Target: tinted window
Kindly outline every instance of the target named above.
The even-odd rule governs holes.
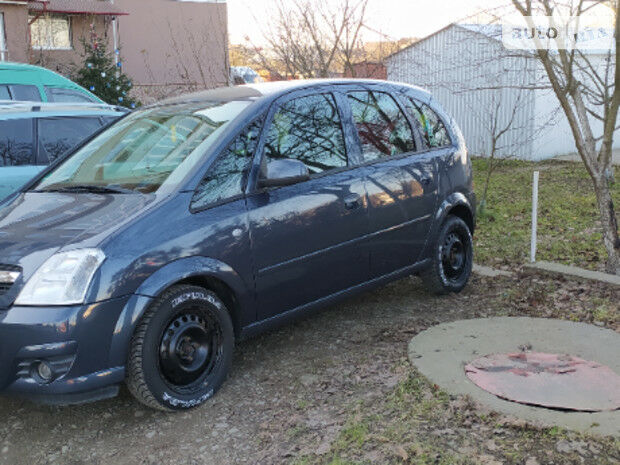
[[[11,96],[9,92],[8,86],[4,85],[0,85],[0,100],[11,100]]]
[[[335,101],[331,94],[319,94],[295,99],[283,104],[275,115],[266,137],[265,154],[268,159],[288,158],[301,160],[306,165],[311,173],[315,174],[334,168],[345,167],[347,163],[345,144],[340,119]]]
[[[405,105],[410,113],[420,125],[420,129],[425,139],[428,146],[432,148],[448,146],[451,142],[444,124],[437,114],[428,106],[409,97],[404,98]]]
[[[39,159],[37,160],[38,164],[48,164],[64,154],[94,133],[101,127],[101,123],[98,117],[58,117],[54,118],[42,118],[38,120]]]
[[[7,166],[26,165],[33,164],[32,120],[28,119],[10,120],[0,121],[0,166]]]
[[[382,157],[414,151],[415,145],[412,132],[407,120],[393,98],[388,94],[381,92],[373,92],[362,91],[347,93],[351,105],[354,121],[356,125],[362,146],[362,151],[365,161],[372,160]]]
[[[54,102],[71,103],[75,103],[96,102],[96,100],[90,98],[85,94],[79,91],[70,89],[56,88],[45,87],[45,91],[49,102]]]
[[[246,175],[250,167],[262,125],[263,120],[259,119],[251,124],[241,132],[213,164],[197,189],[192,200],[192,208],[199,209],[213,203],[231,198],[242,194]]]
[[[12,95],[12,99],[20,101],[41,101],[41,97],[39,91],[37,87],[33,85],[9,85],[10,91]]]

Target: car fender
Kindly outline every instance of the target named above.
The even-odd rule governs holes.
[[[436,212],[434,220],[434,232],[436,232],[443,222],[451,210],[457,206],[462,205],[468,209],[475,221],[475,211],[471,202],[466,195],[460,192],[453,192],[440,205]]]
[[[458,206],[463,206],[471,212],[475,225],[475,212],[471,202],[466,195],[460,192],[454,192],[444,199],[436,211],[433,220],[430,233],[427,240],[424,251],[421,257],[423,259],[428,257],[441,226],[451,210]]]
[[[215,278],[223,282],[233,291],[238,302],[238,307],[229,309],[232,319],[236,326],[242,323],[242,309],[252,309],[251,300],[252,292],[232,267],[216,259],[195,256],[176,260],[162,267],[145,280],[131,297],[121,312],[115,326],[110,347],[110,366],[125,366],[131,339],[137,325],[155,298],[168,288],[178,282],[194,277],[206,277]]]

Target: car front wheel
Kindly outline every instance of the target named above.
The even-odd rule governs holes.
[[[233,326],[228,310],[215,293],[200,287],[189,285],[179,285],[169,289],[152,304],[137,327],[132,339],[127,366],[127,385],[131,393],[142,403],[152,408],[167,411],[193,408],[207,401],[222,385],[231,367],[234,338]]]
[[[443,222],[432,251],[430,267],[420,274],[429,291],[436,294],[446,294],[452,292],[460,292],[466,285],[471,274],[473,262],[473,242],[470,230],[467,225],[461,218],[451,215]]]

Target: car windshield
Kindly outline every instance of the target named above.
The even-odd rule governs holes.
[[[151,193],[159,190],[175,188],[201,159],[207,147],[215,141],[229,122],[252,102],[246,101],[180,104],[138,111],[128,116],[112,126],[70,156],[44,177],[33,189],[38,192],[62,191],[85,192],[114,192],[119,193],[136,192]]]

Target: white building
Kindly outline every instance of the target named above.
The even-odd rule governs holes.
[[[452,24],[388,57],[386,62],[388,79],[418,85],[429,90],[460,125],[472,154],[489,155],[492,151],[493,135],[503,134],[497,140],[497,156],[511,156],[528,160],[539,160],[577,152],[568,123],[539,61],[526,52],[506,49],[501,40],[501,25],[462,25]],[[607,66],[606,54],[590,52],[587,57],[594,66]],[[592,124],[595,135],[602,135],[602,124],[593,120]],[[614,148],[620,148],[620,130],[614,138]]]

